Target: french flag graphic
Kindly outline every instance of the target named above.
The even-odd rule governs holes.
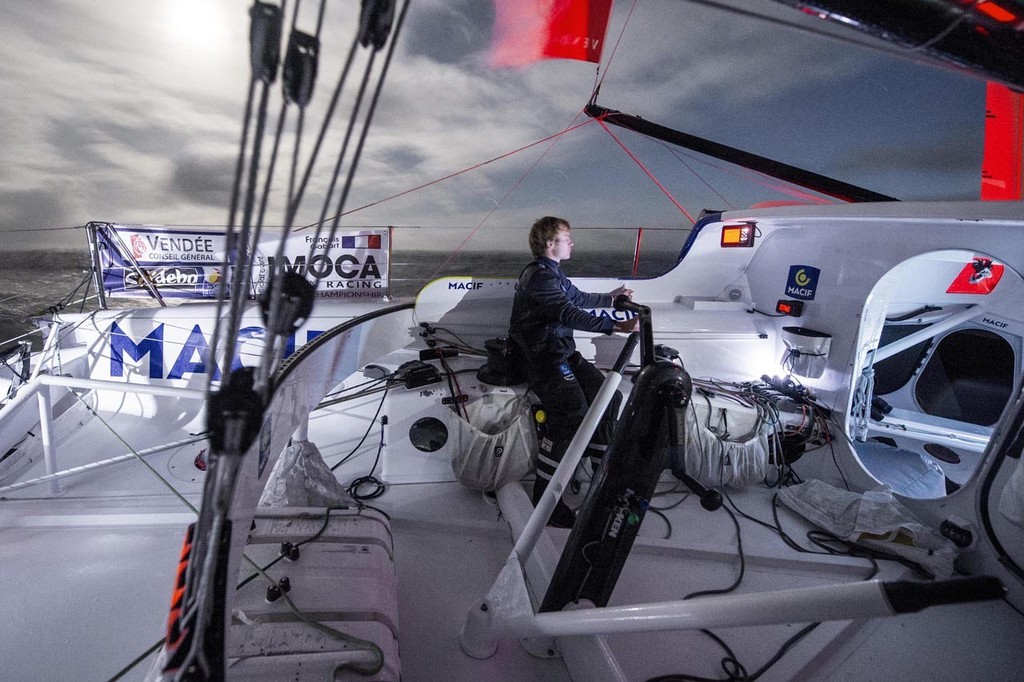
[[[347,249],[380,249],[382,244],[381,239],[381,235],[355,235],[351,236],[341,236],[341,247]]]

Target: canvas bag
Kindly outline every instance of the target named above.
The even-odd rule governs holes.
[[[449,421],[449,429],[452,433],[451,466],[456,479],[465,486],[475,490],[493,491],[505,484],[519,480],[531,470],[538,447],[536,434],[527,399],[506,388],[495,388],[465,406],[467,419],[452,411]]]
[[[730,423],[744,435],[724,439],[707,427],[704,419],[698,416],[695,406],[691,404],[684,412],[682,429],[686,439],[681,447],[672,449],[669,454],[671,470],[684,472],[706,486],[713,487],[729,486],[735,488],[740,488],[762,481],[769,472],[767,425],[758,425],[753,418],[741,419],[742,415],[730,411]]]

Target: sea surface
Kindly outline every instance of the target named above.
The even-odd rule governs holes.
[[[49,319],[55,311],[77,312],[94,310],[99,306],[92,278],[88,250],[84,249],[60,251],[50,250],[9,252],[0,257],[0,352],[8,350],[21,338],[31,341],[34,347],[39,347],[42,337],[31,318],[41,316]],[[454,256],[449,252],[407,251],[394,250],[391,256],[390,295],[396,298],[413,297],[424,284],[439,276],[467,275],[515,278],[531,259],[528,253],[489,252],[485,251],[461,252]],[[628,279],[634,275],[633,253],[584,252],[576,251],[564,267],[570,277],[596,276]],[[638,277],[651,277],[666,271],[674,264],[677,253],[673,252],[645,254],[634,274]],[[136,299],[109,299],[110,307],[135,307],[146,304]]]

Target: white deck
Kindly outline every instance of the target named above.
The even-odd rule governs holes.
[[[108,679],[163,637],[172,583],[185,527],[194,514],[141,464],[131,461],[63,479],[64,494],[53,499],[47,483],[12,492],[0,504],[0,559],[7,588],[0,593],[0,654],[6,679]],[[401,672],[403,680],[562,680],[570,677],[560,658],[534,658],[514,640],[502,642],[495,657],[472,660],[459,649],[458,634],[467,613],[484,596],[512,549],[511,531],[493,502],[455,482],[441,453],[427,454],[403,446],[403,432],[396,427],[385,432],[386,444],[377,474],[393,485],[371,505],[390,515],[398,589]],[[940,607],[900,618],[824,623],[765,673],[761,679],[852,679],[1014,680],[1024,664],[1024,619],[1004,602]],[[692,591],[723,588],[732,583],[739,569],[734,525],[725,511],[705,512],[692,497],[665,513],[671,524],[649,513],[613,597],[612,605],[680,599]],[[856,582],[870,574],[868,560],[796,553],[765,527],[740,519],[747,571],[738,593]],[[606,639],[630,681],[675,673],[721,678],[721,649],[701,632],[613,635]],[[382,393],[314,412],[309,439],[319,445],[329,466],[351,451],[372,420]],[[723,629],[719,631],[751,674],[760,669],[801,624]],[[126,447],[95,418],[69,432],[60,446],[60,467],[125,453]],[[202,476],[190,463],[206,443],[200,442],[148,456],[146,460],[197,505]],[[439,404],[448,387],[444,384],[389,391],[383,411],[392,427],[425,410],[443,416],[448,409]],[[201,420],[172,425],[111,418],[107,421],[137,450],[201,430]],[[336,472],[343,484],[370,471],[380,440],[380,426],[375,424],[356,455]],[[757,487],[730,493],[742,511],[770,523],[773,490]],[[789,534],[806,547],[806,524],[784,508],[779,515]],[[884,561],[879,578],[893,579],[906,575],[904,566]],[[481,359],[459,357],[453,369],[478,367]],[[679,500],[681,493],[669,493],[653,501],[660,508]],[[568,530],[546,529],[557,547],[564,543]],[[142,679],[149,661],[136,666],[124,679]],[[460,377],[463,391],[475,391],[473,373]],[[402,350],[391,358],[396,366],[407,359]],[[667,473],[658,489],[674,487]],[[39,463],[23,479],[42,473]],[[828,457],[827,449],[804,457]]]

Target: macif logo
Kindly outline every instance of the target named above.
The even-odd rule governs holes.
[[[125,355],[130,359],[129,366],[137,366],[139,372],[151,379],[185,380],[190,375],[207,373],[210,347],[209,336],[199,324],[195,324],[185,339],[165,340],[165,325],[159,322],[139,341],[124,331],[116,322],[112,322],[109,332],[110,377],[121,377],[133,373],[132,369],[125,370]],[[242,347],[247,341],[264,339],[265,329],[256,325],[239,329],[232,362],[231,370],[242,368],[241,353]],[[290,356],[296,349],[298,332],[294,332],[285,340],[284,357]],[[318,330],[306,330],[305,335],[306,343],[323,332]],[[214,366],[213,380],[221,379],[220,368]],[[165,369],[165,359],[173,355],[174,359],[169,369]]]
[[[790,267],[789,274],[785,290],[786,295],[791,298],[810,301],[814,299],[819,278],[820,269],[805,265],[795,265]]]

